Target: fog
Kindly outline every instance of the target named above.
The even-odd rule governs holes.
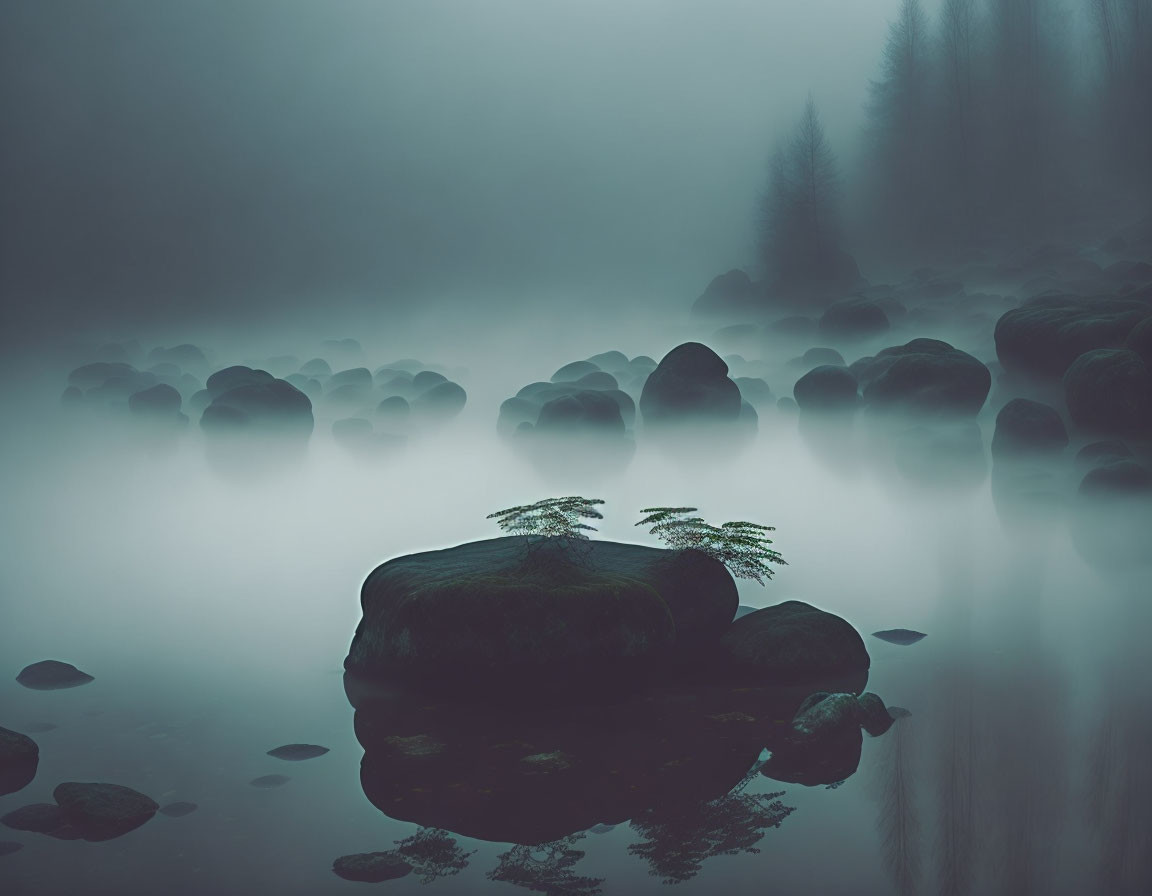
[[[0,345],[0,725],[36,739],[40,764],[18,784],[0,755],[0,879],[6,893],[342,893],[333,860],[384,849],[410,866],[396,892],[663,893],[672,880],[686,893],[1143,893],[1151,880],[1146,681],[1152,515],[1152,166],[1146,63],[1152,13],[1143,0],[1018,0],[552,3],[10,1],[0,11],[0,179]],[[509,693],[362,698],[349,648],[368,620],[367,576],[386,561],[501,537],[493,512],[563,494],[604,500],[592,540],[659,547],[639,521],[648,507],[695,507],[704,521],[764,524],[783,560],[764,585],[737,577],[740,614],[799,600],[845,620],[861,636],[870,666],[796,679],[727,680],[705,650],[606,697],[589,684],[618,658],[604,654],[573,680],[589,690],[573,703]],[[66,781],[112,782],[200,808],[186,818],[161,816],[106,843],[76,822],[39,829],[13,817]],[[814,694],[854,697],[867,689],[887,707],[879,734],[856,722],[834,745],[792,739]],[[527,773],[522,806],[485,815],[500,757],[519,749],[560,766]],[[94,681],[47,691],[14,679],[46,658],[73,663]],[[617,778],[566,778],[564,761],[584,748]],[[323,745],[329,754],[292,764],[265,754],[290,742]],[[549,839],[487,835],[536,813]],[[871,635],[895,628],[927,637],[899,643]]]

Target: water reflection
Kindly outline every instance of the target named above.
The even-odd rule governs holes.
[[[641,839],[627,853],[650,864],[652,874],[672,883],[690,879],[711,856],[757,852],[756,844],[794,810],[780,801],[785,792],[744,792],[760,776],[809,785],[838,783],[855,772],[861,757],[862,728],[880,734],[892,722],[878,697],[844,692],[845,681],[825,680],[790,686],[754,687],[683,685],[657,688],[597,702],[540,703],[452,702],[345,674],[345,690],[355,710],[355,733],[364,750],[360,782],[369,801],[389,817],[460,836],[512,844],[488,878],[553,893],[598,893],[602,879],[577,874],[572,868],[584,853],[575,845],[586,832],[628,822]],[[886,723],[863,722],[866,706],[882,714]],[[411,851],[401,846],[400,853],[412,865]]]

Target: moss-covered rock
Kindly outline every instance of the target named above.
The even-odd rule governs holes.
[[[870,667],[870,659],[862,638],[852,625],[845,620],[800,601],[788,601],[746,615],[732,623],[721,641],[727,660],[741,672],[772,680],[785,680],[838,672],[862,672]]]
[[[346,880],[375,883],[402,878],[412,872],[413,868],[397,851],[367,853],[345,855],[336,859],[333,864],[333,873]]]

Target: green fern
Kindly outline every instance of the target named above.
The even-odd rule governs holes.
[[[641,513],[646,515],[636,526],[650,526],[650,532],[674,550],[696,549],[723,563],[735,577],[753,580],[762,585],[774,574],[769,564],[787,565],[781,555],[769,546],[774,543],[765,533],[775,531],[774,527],[743,521],[729,521],[718,527],[712,526],[699,517],[688,515],[698,512],[696,507],[656,507],[643,509]]]

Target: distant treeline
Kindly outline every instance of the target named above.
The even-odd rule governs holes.
[[[846,230],[853,246],[889,257],[939,255],[953,248],[1040,239],[1106,215],[1142,215],[1152,211],[1152,0],[943,0],[936,16],[930,16],[921,0],[901,0],[890,27],[876,80],[871,83],[865,145],[858,168],[847,180],[841,178],[811,98],[790,141],[776,147],[764,201],[763,264],[774,282],[801,281],[844,265],[841,247]],[[1087,28],[1073,25],[1079,11]]]

